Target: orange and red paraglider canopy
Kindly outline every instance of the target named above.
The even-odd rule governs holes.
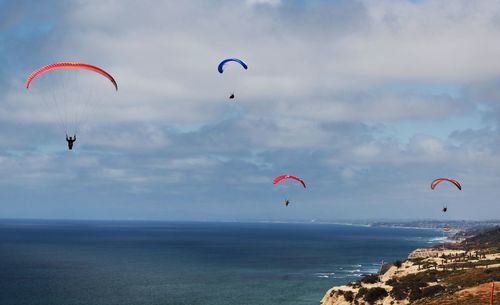
[[[279,175],[281,176],[277,176],[273,181],[273,184],[277,184],[283,180],[288,179],[292,179],[297,181],[302,184],[303,187],[306,188],[306,186],[305,182],[301,179],[295,176],[289,175]]]
[[[112,83],[116,90],[118,90],[118,85],[114,78],[107,72],[101,68],[93,65],[83,63],[73,62],[60,62],[56,63],[50,64],[32,72],[26,81],[26,88],[28,89],[33,79],[42,74],[48,71],[58,69],[69,69],[73,68],[80,69],[89,70],[100,74],[107,78]]]
[[[456,180],[449,178],[440,178],[433,180],[431,184],[431,189],[434,189],[440,183],[444,181],[445,181],[449,182],[453,184],[460,190],[462,190],[462,187],[460,183]]]

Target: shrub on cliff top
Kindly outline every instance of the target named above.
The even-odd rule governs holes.
[[[398,300],[402,300],[406,298],[407,296],[407,294],[404,288],[400,286],[394,286],[392,290],[391,291],[391,295],[394,299]]]
[[[361,280],[362,283],[371,284],[373,284],[379,282],[379,276],[376,274],[372,274],[364,276]]]
[[[379,287],[375,287],[375,288],[368,289],[368,290],[364,296],[364,300],[368,303],[370,304],[374,304],[376,301],[384,298],[388,295],[387,291],[383,288]]]
[[[351,302],[354,300],[354,295],[352,291],[347,291],[344,293],[344,297],[346,301]]]
[[[422,288],[427,287],[427,282],[432,282],[436,281],[436,274],[435,270],[430,272],[424,272],[415,274],[411,274],[401,278],[398,280],[392,280],[385,282],[392,286],[391,295],[394,299],[398,300],[402,300],[408,298],[413,301],[421,297],[422,293]]]
[[[408,297],[410,301],[411,302],[415,301],[421,298],[422,298],[422,291],[421,289],[417,287],[413,287],[410,291]]]
[[[356,299],[364,297],[365,294],[367,293],[368,289],[364,287],[363,287],[359,289],[357,295],[356,294]]]
[[[431,297],[435,295],[444,291],[445,289],[446,288],[440,285],[434,285],[432,286],[427,287],[423,289],[422,290],[422,297]]]

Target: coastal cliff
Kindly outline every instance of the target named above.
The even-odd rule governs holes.
[[[417,249],[410,253],[405,261],[384,265],[381,274],[366,275],[359,281],[345,285],[334,287],[328,290],[320,302],[321,305],[350,305],[375,304],[392,305],[415,304],[427,305],[434,304],[488,304],[484,301],[487,296],[489,301],[489,292],[485,293],[491,282],[497,282],[495,286],[500,287],[500,227],[452,246],[452,249],[443,249],[439,247]],[[495,296],[500,297],[499,292]]]

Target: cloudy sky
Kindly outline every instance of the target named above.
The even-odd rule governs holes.
[[[378,218],[490,219],[500,216],[500,135],[500,3],[496,1],[301,1],[274,0],[106,1],[0,1],[0,218],[154,219],[179,220],[328,220]],[[33,70],[56,61],[78,61],[98,65],[112,74],[120,85],[116,93],[104,77],[90,75],[110,89],[103,94],[90,83],[77,78],[81,91],[67,91],[89,97],[91,110],[80,125],[74,151],[67,151],[59,109],[46,100],[55,92],[34,82],[32,91],[24,88],[25,79]],[[221,76],[216,65],[227,56],[244,59],[250,68],[245,71],[233,64]],[[440,176],[457,178],[464,186],[461,192],[444,183],[431,192],[430,181]],[[302,177],[309,186],[305,190],[293,181],[274,186],[273,177],[287,173]],[[280,203],[285,197],[293,202],[287,209]],[[445,202],[450,209],[445,217],[440,210]],[[235,90],[236,101],[226,98]]]

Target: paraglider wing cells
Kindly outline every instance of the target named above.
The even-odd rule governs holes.
[[[111,81],[116,90],[118,90],[118,85],[114,78],[107,72],[101,68],[89,64],[74,62],[60,62],[56,63],[50,64],[39,69],[33,72],[29,76],[26,81],[26,88],[28,89],[32,81],[39,75],[51,70],[60,69],[67,69],[72,68],[83,69],[93,71],[102,75]]]
[[[242,60],[235,58],[227,58],[229,59],[225,59],[219,63],[218,68],[218,72],[222,74],[223,72],[224,65],[229,62],[236,62],[240,64],[245,70],[249,68],[248,67]]]
[[[462,187],[460,183],[456,180],[449,178],[439,178],[432,181],[431,185],[431,189],[433,189],[434,190],[437,185],[442,182],[445,181],[449,182],[453,184],[460,190],[462,190]]]
[[[277,184],[283,180],[288,179],[292,179],[297,181],[302,184],[303,187],[306,188],[306,186],[305,182],[301,179],[295,176],[287,175],[279,175],[281,176],[277,176],[273,181],[273,184]]]

